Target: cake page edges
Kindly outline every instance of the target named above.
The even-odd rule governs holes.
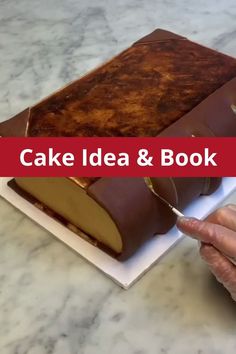
[[[75,187],[76,184],[66,178],[34,178],[29,178],[30,182],[27,183],[27,188],[25,182],[26,178],[21,177],[14,178],[8,182],[8,186],[16,193],[46,214],[62,224],[76,234],[95,246],[101,249],[113,257],[117,258],[122,251],[122,236],[118,227],[110,214],[80,186]],[[58,180],[61,186],[59,196],[57,192],[58,186]],[[42,197],[42,188],[48,192]],[[67,180],[73,183],[68,184]],[[32,180],[35,182],[32,186]],[[69,194],[68,198],[64,197]],[[70,218],[67,217],[69,213]],[[56,200],[53,199],[57,196]],[[61,204],[64,200],[65,202]]]

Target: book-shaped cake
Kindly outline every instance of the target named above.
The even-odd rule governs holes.
[[[157,30],[137,42],[107,63],[11,119],[0,124],[0,136],[56,137],[60,136],[71,137],[123,137],[194,136],[236,136],[236,115],[232,108],[236,103],[236,60],[230,57],[192,42],[182,37],[164,30]],[[166,233],[175,223],[176,218],[165,204],[151,193],[142,178],[90,178],[74,177],[72,178],[16,178],[10,182],[10,186],[17,192],[75,231],[81,231],[89,241],[121,260],[127,259],[143,244],[156,234]],[[154,182],[157,188],[166,199],[180,210],[200,195],[209,194],[216,190],[220,183],[220,178],[156,178]]]

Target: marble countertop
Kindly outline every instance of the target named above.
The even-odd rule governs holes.
[[[200,258],[195,242],[186,238],[166,256],[134,286],[129,291],[124,291],[69,249],[6,202],[0,198],[0,354],[121,354],[157,354],[161,353],[188,354],[206,354],[236,353],[236,306],[225,291],[213,278]],[[84,0],[0,0],[0,121],[10,117],[114,55],[142,36],[158,27],[172,30],[201,43],[220,50],[236,57],[236,0],[216,1],[127,0],[106,1]],[[236,194],[230,200],[236,203]]]

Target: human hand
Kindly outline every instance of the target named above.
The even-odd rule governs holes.
[[[230,257],[236,258],[236,205],[230,204],[218,209],[212,213],[203,221],[194,218],[180,217],[177,221],[177,227],[184,233],[201,242],[200,253],[202,258],[208,265],[211,271],[220,283],[222,283],[229,292],[234,300],[236,301],[236,266],[231,263],[227,258],[226,255]]]

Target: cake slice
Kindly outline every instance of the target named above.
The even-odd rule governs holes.
[[[162,30],[157,30],[137,42],[107,63],[11,119],[0,124],[0,136],[54,137],[58,136],[77,137],[90,136],[116,137],[197,136],[236,136],[236,125],[235,114],[231,108],[236,102],[236,60],[230,57],[192,42],[181,36]],[[167,232],[175,223],[175,217],[165,205],[150,192],[141,178],[90,178],[75,177],[71,178],[15,178],[10,184],[12,188],[75,231],[81,230],[89,241],[121,260],[127,259],[146,241],[156,234]],[[182,209],[190,202],[202,194],[210,194],[220,185],[220,178],[156,178],[155,182],[158,188],[175,207]]]

